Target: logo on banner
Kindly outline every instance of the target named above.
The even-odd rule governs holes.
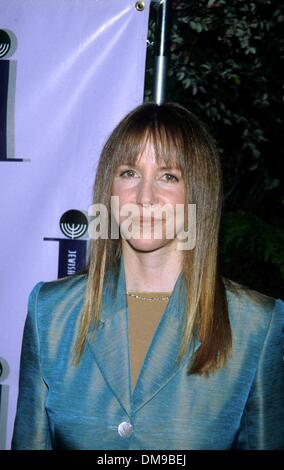
[[[66,238],[56,238],[44,237],[44,240],[49,241],[55,241],[59,242],[58,273],[58,278],[60,278],[75,274],[81,271],[85,268],[86,264],[87,244],[88,238],[82,238],[85,234],[87,232],[89,223],[88,218],[83,211],[73,209],[65,212],[61,217],[59,223],[60,229]]]
[[[0,58],[1,58],[8,54],[9,51],[11,46],[11,41],[9,36],[6,31],[2,30],[0,30]]]
[[[9,374],[9,367],[8,363],[4,358],[0,357],[0,450],[5,450],[6,448],[7,425],[8,407],[9,385],[1,383],[6,380]]]
[[[69,210],[63,214],[60,220],[60,228],[63,234],[67,237],[73,239],[77,239],[83,236],[86,232],[88,228],[88,219],[83,212],[76,210]]]
[[[14,114],[16,71],[16,62],[12,60],[8,60],[15,50],[17,41],[15,35],[10,31],[0,29],[0,162],[20,162],[25,161],[21,158],[14,158],[14,121],[15,123]]]

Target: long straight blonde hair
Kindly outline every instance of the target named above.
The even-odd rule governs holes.
[[[93,192],[93,203],[101,203],[107,207],[110,221],[111,213],[110,204],[113,179],[118,166],[126,162],[133,165],[149,141],[154,146],[157,162],[163,161],[167,164],[174,164],[181,170],[185,183],[187,203],[196,204],[197,209],[196,224],[196,243],[194,249],[183,251],[183,264],[182,268],[186,289],[185,322],[177,362],[182,359],[192,338],[200,338],[201,344],[188,365],[187,373],[208,374],[225,365],[231,351],[232,341],[224,283],[218,268],[218,249],[219,229],[222,206],[222,178],[219,158],[215,143],[203,123],[195,116],[183,107],[175,103],[168,103],[161,105],[147,103],[137,107],[118,124],[108,139],[102,151],[97,170]],[[101,314],[103,288],[106,274],[110,270],[117,270],[121,255],[121,239],[111,239],[110,232],[108,238],[104,239],[91,240],[84,305],[81,314],[81,321],[73,356],[73,365],[78,364],[84,349],[87,335],[91,325],[98,326]]]

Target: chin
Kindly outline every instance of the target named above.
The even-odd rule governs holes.
[[[124,240],[136,251],[141,252],[153,252],[158,250],[168,245],[169,244],[169,240],[141,239],[126,239],[128,240]]]

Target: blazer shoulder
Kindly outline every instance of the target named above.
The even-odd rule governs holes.
[[[261,330],[266,331],[273,319],[278,319],[282,324],[284,317],[284,302],[280,299],[275,298],[249,288],[232,280],[223,278],[226,290],[226,294],[230,319],[233,324],[240,323],[244,328],[248,327],[248,332],[257,334]]]
[[[39,283],[34,287],[39,289],[38,296],[39,300],[46,300],[51,301],[65,296],[75,291],[78,292],[84,290],[85,286],[86,286],[87,276],[86,274],[77,274],[69,276],[50,281],[42,282]]]
[[[51,319],[62,319],[67,316],[73,316],[74,311],[80,310],[83,304],[85,290],[87,278],[87,274],[82,274],[78,275],[74,275],[47,282],[40,282],[35,285],[30,294],[29,299],[29,308],[30,316],[36,318],[40,325],[48,325]]]
[[[80,313],[83,307],[86,282],[87,275],[74,275],[49,282],[40,282],[35,285],[30,294],[28,305],[28,313],[25,324],[24,339],[25,343],[29,342],[33,348],[37,348],[43,375],[48,378],[50,369],[56,369],[56,362],[61,351],[70,349],[71,353],[80,320]],[[66,358],[71,357],[67,353]]]
[[[277,299],[250,288],[244,285],[227,278],[222,278],[225,286],[227,298],[230,298],[242,303],[247,304],[255,305],[256,307],[260,307],[265,308],[269,310],[273,307]]]

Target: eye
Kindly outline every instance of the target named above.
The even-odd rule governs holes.
[[[126,170],[125,170],[119,173],[119,176],[125,178],[130,178],[135,177],[135,171],[130,169]]]
[[[175,183],[173,182],[177,182],[180,180],[175,175],[168,173],[167,173],[162,176],[162,177],[166,182],[170,182]]]

